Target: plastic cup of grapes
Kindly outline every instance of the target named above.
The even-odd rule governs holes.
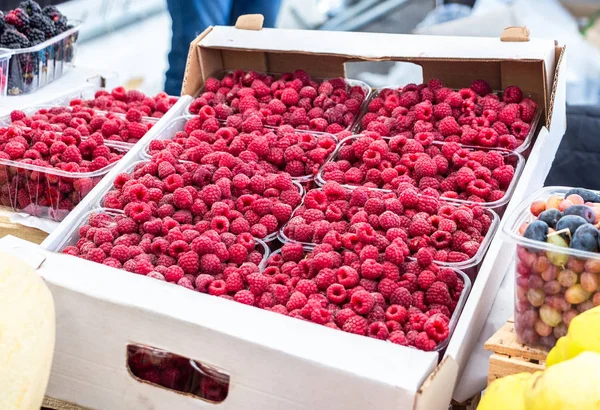
[[[531,347],[551,349],[558,339],[566,334],[570,321],[579,314],[600,304],[600,230],[600,193],[579,188],[557,187],[547,187],[537,191],[528,198],[509,216],[502,232],[516,243],[515,272],[515,329],[518,341]]]

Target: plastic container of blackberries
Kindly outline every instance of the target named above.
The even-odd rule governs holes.
[[[62,221],[68,214],[100,181],[113,167],[116,162],[110,164],[98,170],[89,172],[69,172],[58,169],[33,165],[5,159],[0,159],[0,206],[8,208],[16,212],[22,212],[34,216],[58,221]],[[106,143],[112,152],[126,154],[128,150],[123,147]]]
[[[483,259],[500,224],[500,217],[492,210],[487,208],[483,208],[486,213],[491,219],[491,224],[475,255],[467,260],[460,262],[448,262],[434,261],[437,265],[450,268],[464,273],[473,281],[475,280]],[[289,223],[289,221],[280,228],[277,234],[279,241],[283,243],[300,243],[305,247],[311,249],[318,245],[318,243],[305,242],[294,240],[286,235],[286,229]],[[306,193],[301,203],[293,212],[290,220],[296,216],[297,212],[304,204]],[[458,205],[449,201],[444,201],[450,205]],[[414,257],[409,257],[409,259],[414,260]]]
[[[183,131],[187,122],[191,118],[188,116],[184,116],[173,119],[170,123],[166,125],[164,129],[155,140],[170,140],[174,138],[177,132]],[[331,134],[313,131],[295,130],[294,132],[301,134],[309,134],[315,136],[318,140],[318,138],[327,136],[333,138],[336,144],[339,142],[336,136]],[[305,183],[314,180],[315,175],[311,174],[312,175],[293,176],[291,180],[301,183]],[[153,156],[152,155],[149,148],[152,140],[147,142],[141,153],[141,157],[149,159]],[[326,162],[333,156],[334,150],[326,157],[325,162]],[[275,131],[276,133],[277,127],[265,127],[265,129],[269,129]],[[226,125],[222,122],[224,127]]]
[[[12,50],[0,48],[0,98],[4,97],[7,93],[9,60],[12,54]]]
[[[528,125],[530,125],[530,129],[527,135],[523,140],[522,144],[513,150],[512,151],[520,154],[527,158],[531,150],[531,146],[542,114],[542,110],[539,104],[532,120]],[[353,129],[357,134],[364,131],[361,121],[365,114],[369,113],[368,108],[370,102],[377,98],[382,91],[391,89],[396,90],[402,86],[385,86],[380,88],[373,90],[370,96],[363,104],[360,116]],[[524,94],[524,98],[529,98],[535,101],[538,100],[534,94]],[[495,90],[492,93],[501,97],[504,91]],[[485,147],[478,145],[472,145],[473,147],[490,149],[490,147]],[[452,89],[455,91],[459,91],[459,89]]]
[[[114,189],[113,181],[111,181],[106,190],[105,190],[98,195],[98,199],[95,206],[99,208],[106,208],[104,203],[106,194]],[[144,160],[137,161],[128,166],[123,172],[127,174],[133,174],[134,170],[139,166],[143,164],[151,162],[151,159],[142,159]],[[271,246],[278,236],[278,230],[268,235],[263,238],[255,238],[268,245]],[[297,181],[292,181],[293,185],[298,189],[300,196],[304,197],[304,189],[302,185]],[[194,164],[189,161],[179,161],[182,163],[187,163]]]
[[[530,211],[531,204],[535,201],[545,201],[553,195],[563,199],[570,187],[545,187],[537,191],[524,200],[507,218],[502,231],[505,238],[516,246],[516,255],[512,267],[515,278],[515,329],[518,341],[532,347],[552,348],[559,337],[564,336],[572,318],[583,312],[600,304],[600,253],[591,252],[560,246],[523,237],[520,232],[524,225],[532,222],[537,219]]]
[[[449,336],[442,342],[438,343],[434,351],[441,353],[447,346],[457,325],[460,315],[465,304],[471,288],[471,280],[464,272],[458,269],[450,268],[457,273],[457,274],[462,281],[464,285],[462,292],[454,311],[451,316],[449,323]],[[268,257],[263,259],[263,260],[259,266],[260,271],[263,272],[268,266],[270,259],[281,254],[281,248],[270,253]],[[305,255],[311,252],[314,247],[303,245]]]
[[[73,63],[75,56],[77,39],[82,22],[73,20],[69,22],[74,26],[62,33],[32,47],[12,50],[9,66],[8,79],[8,95],[19,95],[31,93],[61,77]]]
[[[125,215],[123,210],[104,208],[95,208],[85,213],[70,229],[60,242],[56,248],[59,253],[65,248],[69,246],[75,246],[80,238],[79,229],[87,223],[88,223],[90,215],[95,214],[106,214],[112,217],[113,219],[118,216]],[[255,248],[264,256],[259,266],[263,264],[270,254],[269,248],[263,240],[255,238],[256,243]]]
[[[459,144],[463,148],[470,151],[484,151],[488,152],[493,151],[499,152],[504,158],[505,165],[512,165],[514,168],[514,176],[506,190],[504,196],[496,201],[486,202],[477,202],[441,196],[440,199],[452,203],[472,205],[477,204],[494,211],[498,216],[502,217],[511,198],[518,181],[525,165],[525,159],[521,154],[505,150],[467,146]],[[330,162],[336,162],[343,146],[350,144],[362,136],[360,135],[354,135],[345,138],[340,142],[328,161],[323,165],[316,176],[315,181],[319,186],[323,186],[327,181],[323,175],[323,170],[326,164]],[[385,192],[392,192],[392,189],[385,189],[377,187],[368,187],[368,189],[377,190]],[[354,189],[361,185],[342,184],[345,188]],[[439,141],[434,141],[432,145],[440,147],[446,143]],[[384,140],[390,140],[390,137],[383,137]]]
[[[354,116],[353,120],[349,125],[344,128],[345,131],[354,129],[358,123],[358,120],[363,116],[361,114],[367,101],[369,102],[372,91],[371,87],[365,82],[358,80],[343,78],[346,84],[347,90],[355,86],[359,86],[365,93],[365,97],[358,111]],[[222,80],[227,74],[234,73],[232,70],[221,70],[208,77]],[[282,73],[262,72],[258,73],[269,76],[273,76],[276,80],[281,77]],[[185,115],[190,116],[195,116],[198,114],[195,114],[190,111],[190,107],[193,103],[193,100],[184,110]],[[310,77],[315,81],[320,84],[324,82],[335,78],[328,78]],[[196,97],[205,92],[205,88],[203,85]],[[305,131],[311,131],[310,129]]]

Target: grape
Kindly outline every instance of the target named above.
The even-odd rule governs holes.
[[[579,283],[568,288],[565,293],[565,297],[566,301],[572,304],[578,304],[583,302],[590,298],[590,292],[585,291]]]
[[[540,289],[530,289],[527,293],[527,297],[531,305],[537,307],[541,306],[544,302],[545,296],[542,290]]]
[[[543,290],[546,295],[554,295],[560,292],[561,290],[561,286],[559,282],[555,280],[554,281],[546,282],[543,287]]]
[[[556,279],[558,275],[558,268],[554,265],[549,265],[547,269],[542,272],[541,275],[542,279],[546,281],[552,281]]]
[[[546,297],[545,303],[549,306],[558,311],[563,312],[568,310],[571,308],[571,304],[567,302],[564,298],[564,296],[559,294],[560,295],[551,295]]]
[[[600,260],[594,259],[588,259],[585,263],[585,270],[592,273],[600,273]]]
[[[562,323],[560,324],[554,328],[553,333],[554,335],[557,339],[566,335],[567,335],[568,328],[567,327],[564,323]]]
[[[571,270],[565,269],[561,271],[560,271],[558,275],[558,282],[563,286],[568,288],[576,284],[578,279],[577,274]]]
[[[532,266],[533,273],[534,272],[540,274],[547,270],[549,266],[551,266],[547,257],[543,256],[539,256],[534,262]]]
[[[531,289],[540,289],[543,287],[544,283],[543,279],[538,275],[534,275],[529,276],[528,283],[528,287]]]
[[[599,283],[597,274],[588,272],[585,272],[581,274],[580,278],[580,282],[583,289],[588,292],[595,292],[598,287],[598,283]]]
[[[569,259],[569,255],[562,252],[548,251],[547,256],[550,261],[553,265],[562,267],[567,263]],[[563,248],[568,248],[567,242],[559,235],[552,235],[547,237],[547,242],[555,246]]]
[[[570,309],[570,310],[563,312],[562,316],[563,318],[563,323],[568,327],[572,319],[578,315],[580,313],[574,309]]]
[[[549,326],[554,327],[561,323],[562,317],[558,310],[555,309],[545,304],[540,307],[539,314],[542,321]]]
[[[594,294],[592,301],[595,307],[600,305],[600,292]]]
[[[582,313],[588,310],[593,308],[594,306],[593,302],[590,300],[588,300],[582,303],[577,306],[577,309],[579,313]]]
[[[535,330],[538,335],[544,337],[542,336],[547,336],[551,334],[553,330],[553,328],[541,320],[537,320],[535,324]]]
[[[567,264],[567,268],[575,272],[576,273],[580,273],[584,271],[585,269],[585,261],[574,257],[570,257],[568,262]]]

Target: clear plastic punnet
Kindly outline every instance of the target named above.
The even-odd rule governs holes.
[[[478,204],[495,211],[501,218],[511,198],[518,181],[525,165],[525,159],[522,155],[517,153],[499,149],[491,149],[471,147],[461,145],[461,147],[470,152],[474,151],[495,152],[500,153],[503,158],[504,165],[511,165],[514,169],[514,174],[505,191],[504,195],[499,199],[487,202],[476,202],[448,197],[442,195],[440,198],[447,201],[462,204]],[[340,153],[344,146],[351,145],[362,136],[360,135],[354,135],[345,138],[339,142],[337,147],[328,161],[321,168],[315,179],[316,183],[322,187],[328,180],[324,170],[329,163],[335,163],[339,161]],[[371,189],[387,192],[391,192],[393,190],[384,188],[383,182],[381,182],[375,187],[368,187]],[[353,189],[364,184],[365,180],[356,184],[343,184],[345,188]],[[435,141],[431,144],[441,149],[445,143],[439,141]],[[390,137],[383,137],[383,141],[390,141]]]
[[[12,54],[12,50],[4,49],[0,49],[0,98],[6,96],[8,83],[8,75],[9,61]]]
[[[571,188],[567,187],[545,187],[535,192],[526,199],[507,217],[503,227],[503,235],[515,248],[516,254],[512,267],[515,279],[515,307],[514,322],[518,341],[529,346],[550,349],[555,345],[557,339],[565,335],[571,320],[579,314],[600,304],[600,253],[571,248],[567,241],[572,242],[573,235],[571,231],[572,225],[566,223],[567,228],[563,228],[560,202]],[[548,229],[539,240],[524,237],[524,232],[529,225],[538,219],[531,211],[532,204],[541,206],[542,202],[546,204],[545,210],[559,208],[543,215],[543,222],[547,223]],[[600,197],[593,202],[585,202],[591,206],[593,213],[589,216],[600,215],[595,205]]]
[[[372,91],[371,87],[363,81],[344,78],[343,79],[346,84],[346,89],[348,90],[353,87],[358,86],[364,91],[364,100],[362,101],[359,109],[353,117],[351,122],[343,130],[351,130],[355,128],[364,109],[364,104],[368,101]],[[227,75],[234,72],[231,70],[221,70],[208,77],[216,78],[222,80]],[[193,100],[185,110],[185,115],[192,116],[198,115],[190,110],[190,109],[194,104]],[[273,76],[275,80],[279,79],[282,75],[282,73],[273,73],[267,72],[265,73],[258,73],[269,76]],[[334,78],[313,78],[319,84],[325,81],[331,80]],[[206,91],[205,86],[204,85],[198,93],[198,96],[203,94]],[[285,121],[280,125],[286,124]]]
[[[539,104],[532,119],[528,124],[530,128],[528,133],[519,146],[511,151],[518,153],[527,158],[531,150],[531,145],[536,134],[537,127],[542,116],[542,110]],[[356,125],[353,129],[357,134],[365,130],[361,122],[363,117],[369,112],[368,107],[371,102],[376,99],[383,90],[396,90],[402,87],[394,86],[386,86],[375,90],[373,90],[368,100],[363,104],[363,108],[359,119],[356,123]],[[474,144],[464,144],[462,145],[472,146],[478,148],[485,148],[489,149],[490,147]],[[524,95],[524,97],[536,100],[536,96],[531,94]],[[503,92],[501,91],[493,91],[493,94],[501,97]],[[454,89],[454,91],[459,91],[458,89]]]
[[[450,318],[448,325],[449,333],[446,339],[438,343],[433,350],[439,353],[445,349],[450,341],[454,330],[458,322],[460,315],[465,304],[471,288],[471,281],[465,273],[457,269],[453,269],[463,283],[463,288],[460,296],[457,302],[455,309]],[[281,248],[270,253],[268,257],[264,259],[259,267],[262,273],[267,269],[272,258],[279,258],[278,265],[281,261]],[[304,253],[305,257],[314,249],[309,246],[303,246]]]
[[[61,77],[73,63],[76,50],[76,43],[81,25],[80,21],[71,21],[74,27],[37,45],[31,47],[11,50],[12,54],[10,58],[8,77],[8,95],[18,95],[31,93]]]

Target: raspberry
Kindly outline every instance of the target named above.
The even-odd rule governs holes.
[[[435,341],[441,342],[448,338],[449,334],[449,329],[447,320],[440,314],[436,314],[428,318],[425,323],[423,328],[429,337]]]
[[[343,331],[360,335],[365,335],[367,331],[368,323],[367,319],[360,316],[355,315],[347,319],[343,325],[342,328]]]
[[[508,104],[498,113],[498,119],[507,126],[510,126],[516,121],[520,118],[520,106],[517,104]]]
[[[480,96],[485,96],[491,93],[492,91],[490,85],[484,80],[479,79],[474,81],[473,82],[470,87],[472,90]]]
[[[308,300],[306,296],[302,293],[297,291],[294,291],[290,296],[290,297],[286,304],[286,308],[290,311],[297,309],[300,309],[305,306]]]
[[[511,182],[514,176],[514,168],[510,165],[504,165],[497,168],[492,172],[492,177],[499,182],[500,188],[507,189]]]
[[[456,288],[458,282],[458,278],[456,273],[453,270],[449,269],[442,269],[438,272],[437,276],[437,280],[446,284],[450,289]]]
[[[409,236],[413,237],[425,235],[429,235],[432,228],[430,224],[424,219],[419,218],[415,218],[411,224],[409,228]]]
[[[523,94],[521,90],[518,86],[509,86],[504,90],[503,97],[503,101],[507,103],[507,104],[516,103],[520,103],[523,97]]]
[[[430,339],[427,333],[425,332],[420,332],[417,336],[414,342],[415,347],[421,350],[426,351],[432,351],[434,350],[436,346],[436,342],[434,340]]]
[[[451,302],[451,298],[448,290],[448,286],[444,282],[436,281],[426,290],[425,295],[425,300],[427,304],[438,304],[442,305],[449,306]]]
[[[395,305],[399,305],[407,309],[412,305],[412,297],[408,289],[404,287],[398,287],[392,294],[389,299],[390,304]]]
[[[355,286],[359,283],[360,279],[358,272],[353,268],[349,266],[343,266],[338,269],[337,274],[337,281],[341,284],[347,289],[351,288]]]
[[[408,346],[408,341],[404,333],[400,330],[395,330],[397,331],[392,331],[389,335],[387,340],[392,343],[404,346]]]
[[[253,293],[248,290],[241,290],[237,292],[236,292],[234,296],[234,300],[237,302],[248,305],[253,305],[255,301],[255,297],[254,297]]]
[[[199,266],[199,259],[197,253],[189,251],[180,255],[178,259],[177,263],[186,274],[193,274],[197,273]]]
[[[181,267],[176,265],[171,265],[173,266],[168,267],[166,272],[164,276],[166,281],[171,282],[177,283],[184,275],[184,271]]]
[[[370,293],[366,291],[357,291],[352,294],[350,301],[351,308],[358,314],[363,315],[367,314],[373,309],[374,305],[374,300]]]
[[[404,306],[392,304],[386,309],[385,314],[386,319],[397,322],[401,324],[405,323],[408,318],[408,314],[407,310]]]

